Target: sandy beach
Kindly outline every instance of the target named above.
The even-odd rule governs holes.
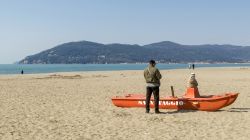
[[[60,140],[64,139],[83,140],[93,139],[120,140],[145,140],[158,139],[178,140],[183,139],[188,140],[192,139],[197,140],[205,139],[212,140],[230,139],[245,140],[249,139],[250,131],[250,68],[198,68],[195,71],[199,86],[200,94],[204,95],[215,94],[222,94],[226,92],[239,92],[240,94],[237,100],[232,105],[215,112],[191,111],[161,110],[165,114],[154,114],[153,109],[149,114],[145,114],[145,108],[120,108],[113,105],[111,101],[111,96],[123,95],[127,93],[145,93],[145,82],[143,76],[143,71],[114,71],[92,72],[57,73],[43,74],[11,75],[0,75],[0,140],[7,140],[20,139],[27,140]],[[161,70],[163,77],[160,92],[161,97],[167,96],[171,96],[170,85],[174,86],[175,92],[177,96],[183,95],[186,88],[188,77],[193,70],[183,69],[177,70]]]

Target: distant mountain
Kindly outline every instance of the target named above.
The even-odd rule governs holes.
[[[110,63],[142,63],[147,62],[151,59],[154,59],[159,62],[164,63],[184,63],[193,62],[216,63],[220,63],[224,62],[231,63],[236,63],[250,62],[250,47],[246,46],[220,45],[183,45],[176,43],[168,41],[159,42],[146,45],[142,46],[138,45],[120,44],[102,44],[93,42],[85,41],[81,41],[79,42],[71,42],[59,45],[51,49],[46,50],[34,55],[28,56],[19,62],[19,64],[82,64],[93,63],[97,64]]]

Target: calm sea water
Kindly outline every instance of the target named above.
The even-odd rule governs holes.
[[[47,65],[41,64],[24,65],[14,64],[0,64],[0,74],[19,74],[24,69],[24,73],[28,74],[39,73],[43,73],[62,72],[83,71],[103,71],[124,70],[142,70],[148,65],[146,64],[45,64]],[[196,68],[203,67],[250,67],[250,64],[196,64]],[[179,69],[188,68],[188,64],[158,64],[157,67],[161,69]]]

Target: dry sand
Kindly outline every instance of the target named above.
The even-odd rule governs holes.
[[[212,140],[221,139],[230,140],[228,139],[247,140],[250,135],[250,68],[201,68],[195,70],[201,94],[205,95],[212,94],[220,94],[231,91],[241,93],[235,103],[230,106],[215,112],[189,111],[161,110],[167,114],[154,114],[152,110],[150,114],[145,114],[145,108],[119,108],[114,106],[111,101],[111,96],[122,95],[126,93],[145,93],[145,85],[141,71],[123,71],[101,72],[84,72],[28,75],[4,75],[0,76],[0,139],[5,140],[11,139],[37,140],[35,139],[48,140],[55,140],[68,139],[83,140],[90,139],[125,140],[129,139],[136,140],[164,139],[173,140],[185,139],[189,140],[194,139],[207,139]],[[165,70],[161,71],[163,76],[162,85],[160,89],[161,96],[170,96],[170,86],[173,85],[178,96],[184,94],[187,79],[192,70]]]

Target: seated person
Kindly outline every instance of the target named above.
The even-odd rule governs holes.
[[[195,78],[195,73],[191,73],[190,79],[189,79],[188,83],[188,87],[191,88],[197,88],[198,84],[197,80]]]

